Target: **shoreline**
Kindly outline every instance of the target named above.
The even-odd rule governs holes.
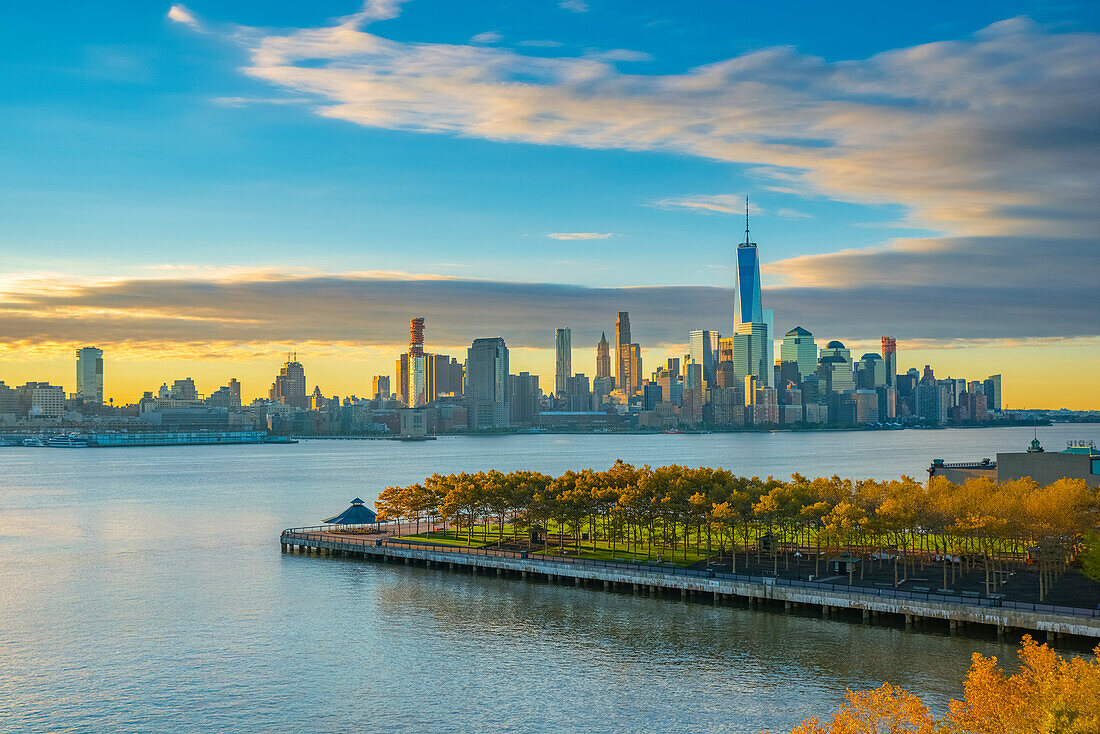
[[[999,640],[1008,635],[1043,632],[1049,644],[1077,648],[1083,643],[1090,648],[1100,636],[1100,611],[1004,601],[994,604],[988,599],[948,599],[942,595],[860,587],[859,593],[840,585],[684,569],[662,569],[640,564],[545,557],[522,552],[482,550],[389,538],[383,535],[346,534],[313,528],[290,528],[279,534],[282,553],[355,558],[412,565],[456,571],[471,570],[475,575],[493,570],[497,576],[549,583],[571,578],[574,586],[657,596],[678,594],[681,601],[706,600],[717,606],[747,604],[748,608],[770,609],[787,613],[817,610],[822,618],[858,618],[864,623],[881,623],[910,630],[954,633],[964,630],[994,632]]]

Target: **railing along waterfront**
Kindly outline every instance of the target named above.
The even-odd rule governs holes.
[[[999,608],[1085,618],[1100,618],[1100,609],[1089,609],[988,598],[880,588],[733,573],[710,569],[683,568],[671,564],[629,562],[547,555],[536,551],[516,551],[482,547],[459,546],[428,541],[389,537],[376,533],[368,538],[356,538],[354,534],[335,533],[330,526],[314,526],[283,530],[282,538],[336,542],[367,547],[413,548],[464,555],[533,560],[589,567],[621,570],[634,573],[640,572],[658,576],[682,576],[775,586],[838,592],[850,595],[860,595],[894,599],[935,602],[973,607]]]

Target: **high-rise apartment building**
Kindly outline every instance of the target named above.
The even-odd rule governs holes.
[[[104,399],[103,392],[103,351],[94,347],[84,347],[76,351],[77,360],[76,391],[77,397],[88,403],[102,404]]]
[[[632,396],[637,394],[641,391],[642,383],[642,363],[640,349],[640,345],[636,343],[625,344],[625,361],[624,384],[622,388],[627,394]]]
[[[504,339],[500,337],[475,339],[468,351],[466,366],[466,384],[465,395],[468,405],[468,421],[471,430],[480,431],[507,427],[510,420],[507,388],[509,355]]]
[[[818,350],[812,333],[800,326],[796,326],[784,336],[780,355],[781,363],[792,363],[797,374],[799,382],[806,377],[817,372]]]
[[[428,386],[428,358],[422,353],[416,356],[410,351],[408,362],[408,399],[405,406],[412,408],[424,406],[429,401]]]
[[[395,362],[395,373],[396,385],[395,398],[403,405],[408,405],[409,365],[409,356],[407,352],[400,355]]]
[[[896,340],[890,336],[883,336],[881,339],[881,347],[882,357],[885,364],[886,378],[886,386],[896,388],[897,384],[897,371]]]
[[[569,381],[572,375],[571,360],[571,332],[569,328],[557,328],[555,332],[555,395],[564,397],[569,391]]]
[[[596,369],[596,379],[611,377],[611,365],[609,344],[606,338],[606,334],[602,332],[601,338],[597,346]]]
[[[423,406],[429,401],[428,386],[428,366],[424,351],[424,317],[412,317],[410,321],[410,335],[409,348],[404,360],[399,360],[399,377],[404,377],[404,383],[402,391],[405,406],[413,408]]]

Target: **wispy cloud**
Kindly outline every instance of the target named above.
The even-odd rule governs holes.
[[[477,34],[471,37],[471,43],[480,44],[493,44],[499,42],[503,37],[499,32],[493,31],[486,31]]]
[[[516,45],[521,47],[544,48],[555,48],[560,47],[564,44],[558,41],[542,39],[532,39],[517,42]]]
[[[718,194],[716,195],[692,195],[662,199],[650,203],[651,206],[668,209],[684,209],[708,213],[745,214],[745,195]],[[763,210],[755,204],[750,202],[749,211],[753,214],[762,214]]]
[[[590,7],[585,0],[559,0],[558,6],[564,9],[576,13],[582,13],[590,11]]]
[[[552,239],[559,240],[596,240],[607,239],[618,236],[614,233],[578,232],[558,232],[554,233],[548,233],[546,236]]]
[[[798,219],[813,218],[812,214],[789,208],[780,208],[775,211],[777,216],[792,219]]]
[[[644,62],[653,60],[653,56],[649,53],[626,49],[612,49],[610,50],[593,52],[587,55],[587,57],[596,60],[613,62],[617,61],[632,62]]]
[[[282,98],[262,97],[241,97],[231,96],[229,97],[216,97],[211,100],[214,104],[226,107],[244,107],[254,105],[282,105],[301,104],[309,100],[301,97]]]

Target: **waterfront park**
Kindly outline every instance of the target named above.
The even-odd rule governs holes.
[[[907,477],[887,481],[794,477],[788,480],[737,476],[726,470],[680,466],[638,467],[618,461],[607,470],[568,471],[557,477],[530,471],[435,474],[414,485],[385,487],[377,499],[378,519],[397,523],[406,539],[427,543],[528,551],[533,554],[718,570],[729,572],[1041,602],[1091,608],[1100,600],[1100,549],[1096,529],[1100,508],[1097,492],[1078,480],[1064,479],[1044,487],[1028,479],[1000,483],[976,478],[958,486],[938,476],[923,484]]]

